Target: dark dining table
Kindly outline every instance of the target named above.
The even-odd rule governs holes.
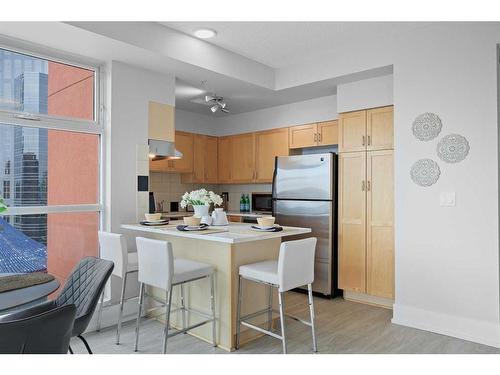
[[[47,298],[47,296],[58,289],[60,285],[56,278],[45,283],[30,286],[18,289],[0,292],[0,315],[16,310],[24,308],[44,302]],[[0,275],[0,284],[3,276],[8,276],[5,274]]]

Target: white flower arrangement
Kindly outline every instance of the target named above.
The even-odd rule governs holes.
[[[216,206],[221,206],[223,202],[221,197],[217,194],[212,191],[208,191],[205,189],[195,190],[190,192],[186,192],[182,197],[181,203],[181,207],[185,208],[189,205],[204,205],[208,206],[213,203]]]

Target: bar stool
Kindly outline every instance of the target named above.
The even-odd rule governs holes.
[[[144,297],[150,297],[166,306],[166,314],[163,343],[163,353],[166,353],[168,338],[184,333],[208,323],[212,323],[212,345],[216,347],[215,290],[214,269],[212,265],[184,259],[174,259],[171,242],[136,237],[137,244],[139,269],[138,279],[140,283],[139,308],[136,325],[135,351],[138,351],[139,326]],[[205,278],[210,279],[210,300],[211,316],[185,306],[184,299],[184,284]],[[181,310],[183,325],[182,329],[169,334],[170,322],[170,313]],[[166,292],[165,301],[159,300],[153,296],[145,293],[145,285],[162,289]],[[172,289],[179,284],[181,293],[181,307],[172,310]],[[199,323],[186,327],[186,311],[206,319]]]
[[[312,237],[305,239],[285,242],[280,245],[279,257],[277,261],[266,261],[245,265],[239,267],[239,277],[237,315],[236,349],[239,349],[240,333],[241,324],[248,327],[281,340],[283,345],[283,353],[287,354],[287,347],[285,323],[285,315],[311,327],[313,344],[313,351],[317,352],[316,339],[314,321],[315,317],[312,290],[312,283],[314,279],[314,259],[317,239]],[[242,290],[242,278],[269,286],[269,295],[268,308],[242,317],[241,312]],[[284,292],[307,284],[310,315],[310,322],[285,314],[284,303]],[[271,331],[272,307],[272,288],[278,288],[280,322],[281,326],[281,336]],[[245,321],[265,313],[268,313],[268,330]]]
[[[99,231],[98,234],[100,249],[100,258],[107,260],[113,261],[115,266],[112,274],[120,278],[122,283],[121,288],[121,294],[116,339],[116,344],[119,344],[124,304],[125,301],[135,297],[136,296],[125,299],[125,294],[127,279],[128,276],[132,273],[138,272],[137,252],[128,252],[125,237],[121,234]],[[97,331],[100,331],[101,325],[101,320],[104,298],[104,290],[101,296],[101,302],[98,315]]]

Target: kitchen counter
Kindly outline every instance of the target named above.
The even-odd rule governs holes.
[[[214,266],[216,273],[216,294],[217,342],[218,346],[226,350],[233,350],[235,344],[237,296],[238,286],[238,270],[240,265],[269,260],[277,260],[282,238],[298,235],[306,235],[311,232],[311,228],[284,227],[284,231],[271,233],[254,231],[250,229],[251,224],[239,223],[231,223],[226,226],[212,226],[206,234],[202,232],[185,232],[179,231],[174,227],[182,221],[172,221],[169,225],[161,227],[149,227],[136,224],[124,224],[121,228],[132,232],[134,236],[143,236],[171,242],[175,257],[188,259],[210,264]],[[258,311],[267,307],[268,299],[268,288],[263,285],[243,280],[244,296],[242,303],[242,315]],[[199,280],[185,285],[188,307],[210,314],[209,296],[210,292],[209,283],[205,280]],[[211,343],[211,325],[205,325],[192,330],[189,334]],[[241,331],[241,342],[250,341],[262,334],[242,326]],[[171,323],[173,327],[181,328],[182,322],[180,314],[176,312],[171,315]],[[163,311],[149,309],[147,314],[160,320],[165,316]],[[172,300],[173,305],[179,305],[180,301],[179,291],[177,287],[173,289]],[[154,288],[148,288],[149,293],[153,293],[158,298],[164,299],[165,292]],[[253,319],[256,324],[263,324],[267,318],[267,313]],[[277,294],[274,290],[274,307],[277,308]],[[222,230],[216,233],[212,230]]]
[[[251,229],[252,224],[238,223],[230,223],[226,226],[210,226],[208,230],[204,231],[180,231],[176,229],[177,225],[183,224],[181,220],[171,221],[168,225],[155,227],[136,224],[125,224],[121,226],[124,229],[139,231],[143,232],[168,235],[177,237],[181,237],[232,244],[265,240],[310,233],[311,228],[289,227],[283,227],[283,231],[277,232],[262,232]]]

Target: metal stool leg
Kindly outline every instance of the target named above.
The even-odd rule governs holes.
[[[279,303],[280,319],[282,335],[283,353],[287,354],[286,332],[285,327],[285,323],[284,302],[284,295],[283,291],[278,293]]]
[[[242,280],[241,276],[239,276],[238,286],[238,290],[237,311],[237,317],[236,334],[236,338],[235,349],[239,349],[240,337],[240,332],[241,324],[240,320],[241,316],[241,310],[242,290]]]
[[[185,297],[184,284],[180,284],[180,293],[181,305],[182,323],[182,328],[185,329],[186,327],[186,318],[185,301]],[[186,334],[187,334],[187,332],[183,332]]]
[[[268,331],[271,331],[272,325],[272,313],[273,295],[273,288],[270,284],[269,287],[268,294],[269,292],[268,299],[268,310],[269,308],[268,315],[268,323],[267,327]]]
[[[104,288],[100,299],[100,304],[98,314],[97,323],[97,327],[96,331],[99,332],[100,332],[101,326],[102,313],[103,309],[104,297]]]
[[[314,304],[312,290],[312,284],[308,284],[308,292],[309,302],[310,316],[312,333],[313,345],[313,351],[317,353],[317,347],[315,329],[315,317]]]
[[[138,305],[139,303],[139,309],[137,317],[136,326],[136,330],[135,344],[134,351],[137,352],[138,350],[139,330],[140,321],[142,310],[144,294],[144,290],[145,288],[144,283],[141,283],[140,288],[139,296],[139,300]]]
[[[88,343],[83,336],[79,335],[77,337],[83,342],[89,354],[93,354],[90,347]]]
[[[128,273],[125,273],[124,277],[122,281],[122,286],[120,303],[118,320],[116,336],[116,344],[119,345],[121,327],[122,323],[123,310],[124,306],[124,300],[125,296],[126,284]]]
[[[168,335],[168,333],[170,321],[171,299],[172,299],[172,286],[169,291],[166,292],[166,307],[165,305],[166,311],[166,316],[164,330],[163,350],[163,354],[166,354]]]
[[[212,320],[212,333],[213,339],[212,337],[214,347],[217,347],[216,338],[216,324],[215,303],[215,276],[213,273],[210,277],[211,290],[210,301],[213,322]]]

